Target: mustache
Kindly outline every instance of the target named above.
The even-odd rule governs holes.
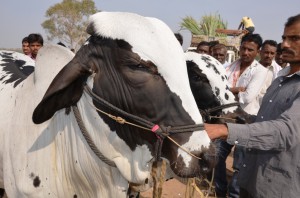
[[[283,48],[282,51],[283,52],[290,54],[294,54],[295,53],[291,50],[286,48]]]

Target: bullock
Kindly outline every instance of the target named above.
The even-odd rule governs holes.
[[[233,122],[242,124],[247,123],[251,123],[251,116],[242,110],[234,95],[229,89],[229,84],[226,76],[226,72],[222,64],[214,58],[210,56],[205,54],[201,54],[193,52],[186,52],[185,55],[190,85],[191,89],[196,101],[197,105],[202,116],[207,123],[218,123]],[[167,175],[166,180],[171,176],[176,178],[183,183],[187,184],[187,179],[179,178],[174,175],[170,169],[167,169]],[[203,177],[203,174],[196,176]],[[219,144],[216,144],[218,149]],[[143,189],[139,191],[143,191]]]
[[[184,54],[181,47],[168,26],[158,19],[127,13],[100,12],[90,17],[87,31],[91,36],[75,55],[64,47],[45,46],[39,52],[34,72],[15,87],[11,81],[1,81],[0,98],[1,104],[5,104],[1,112],[1,142],[5,142],[1,149],[1,187],[5,186],[8,197],[126,197],[129,183],[140,184],[148,183],[153,162],[166,160],[173,172],[180,177],[192,177],[200,173],[206,173],[211,169],[215,159],[214,148],[203,127],[203,122],[190,88]],[[1,75],[10,78],[7,73],[2,70]]]
[[[243,124],[252,122],[252,116],[248,114],[241,108],[234,95],[229,89],[229,84],[227,80],[226,72],[222,64],[214,58],[208,55],[195,53],[196,52],[186,52],[185,54],[188,72],[189,80],[192,92],[195,98],[198,107],[205,122],[212,123],[216,123],[233,122]]]

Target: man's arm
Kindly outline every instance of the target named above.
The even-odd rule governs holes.
[[[244,25],[243,27],[243,22],[241,22],[238,28],[238,31],[241,27],[243,30]]]
[[[221,139],[227,139],[228,133],[228,129],[226,125],[224,124],[204,124],[205,128],[206,132],[207,131],[209,138],[213,140],[216,139],[220,138]]]
[[[292,106],[280,115],[277,119],[249,124],[237,124],[227,123],[227,125],[223,124],[205,124],[205,129],[211,139],[215,139],[219,138],[226,139],[229,144],[243,146],[247,148],[250,148],[262,150],[275,150],[280,151],[287,150],[296,145],[300,143],[300,121],[300,95],[294,102],[293,100]]]

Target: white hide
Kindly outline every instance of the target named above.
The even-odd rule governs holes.
[[[66,48],[58,46],[44,46],[39,52],[36,64],[36,72],[29,76],[24,82],[20,83],[8,97],[12,102],[14,111],[6,112],[1,112],[7,115],[6,123],[13,123],[0,132],[4,134],[2,141],[4,144],[3,168],[5,189],[9,198],[30,197],[121,197],[126,193],[128,183],[116,168],[110,168],[103,162],[97,158],[87,145],[80,132],[72,112],[67,116],[64,109],[57,112],[53,118],[41,124],[35,125],[32,121],[32,114],[34,109],[41,100],[47,88],[55,76],[61,69],[65,65],[73,58],[74,54]],[[86,106],[85,96],[78,102],[78,106],[82,114],[85,123],[90,124],[91,121],[96,120],[97,126],[97,131],[92,127],[89,128],[92,136],[97,144],[109,148],[109,144],[103,144],[107,141],[102,137],[108,137],[109,129],[102,126],[104,133],[98,131],[101,121],[95,110],[90,106]],[[98,135],[102,135],[101,144]],[[115,153],[110,148],[109,153]],[[2,101],[3,93],[0,92]]]
[[[191,61],[195,63],[202,71],[207,77],[212,88],[213,93],[217,98],[221,105],[228,104],[236,102],[233,94],[229,89],[229,84],[226,75],[226,71],[222,64],[217,60],[211,56],[205,54],[201,54],[193,52],[186,52],[185,55],[187,61]],[[222,110],[224,113],[233,112],[238,107],[229,107],[231,108],[226,108]],[[209,63],[216,66],[214,67],[218,70],[219,74],[217,74],[213,67],[209,67],[205,66]],[[219,95],[216,94],[216,88],[220,89],[219,90]],[[228,99],[224,98],[226,93],[228,95]],[[223,76],[224,80],[221,80]]]
[[[1,142],[5,143],[2,151],[3,159],[0,165],[4,172],[0,179],[4,179],[5,188],[9,198],[30,197],[85,197],[96,198],[125,197],[129,181],[138,183],[143,181],[149,176],[151,167],[148,163],[152,157],[149,150],[146,146],[137,147],[133,153],[125,142],[114,133],[109,128],[99,116],[91,103],[91,98],[84,93],[77,105],[90,135],[102,154],[116,163],[117,168],[110,167],[98,158],[88,146],[79,129],[72,111],[67,116],[64,109],[59,111],[49,120],[36,126],[32,121],[32,113],[44,95],[49,85],[59,70],[73,58],[74,54],[66,48],[59,46],[45,46],[39,52],[37,60],[35,73],[31,75],[14,89],[8,86],[0,90],[0,101],[4,108],[1,112]],[[173,33],[163,22],[152,18],[145,18],[135,14],[125,13],[112,13],[102,12],[91,17],[91,21],[97,25],[99,34],[112,38],[123,39],[133,46],[133,50],[146,60],[150,60],[157,65],[159,71],[166,80],[170,89],[180,97],[186,110],[197,124],[202,124],[202,119],[189,86],[184,54]],[[198,151],[209,146],[210,141],[205,131],[196,131],[184,146],[192,151]],[[186,166],[192,158],[184,154],[179,152],[185,158]],[[91,76],[87,82],[91,86],[93,80]]]

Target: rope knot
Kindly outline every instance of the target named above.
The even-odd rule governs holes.
[[[127,121],[123,118],[118,116],[114,116],[110,114],[108,114],[108,116],[117,122],[121,124],[125,124],[126,122]]]

